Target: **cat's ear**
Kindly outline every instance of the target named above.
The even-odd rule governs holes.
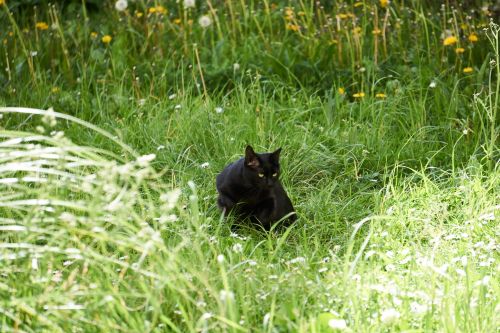
[[[275,151],[271,153],[272,160],[277,163],[279,162],[280,153],[282,149],[283,148],[280,148]]]
[[[249,144],[246,148],[245,153],[245,165],[250,167],[253,168],[257,168],[260,164],[258,157],[251,146]]]

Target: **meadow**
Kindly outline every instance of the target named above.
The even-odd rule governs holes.
[[[158,0],[80,1],[0,0],[0,332],[497,332],[500,326],[499,229],[500,203],[500,100],[499,9],[493,1],[316,1]],[[223,220],[216,204],[215,176],[230,162],[242,156],[248,143],[259,152],[281,149],[281,179],[300,217],[294,225],[266,232],[249,223],[233,229],[234,219]]]

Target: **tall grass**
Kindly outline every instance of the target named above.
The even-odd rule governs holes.
[[[471,2],[468,6],[417,1],[303,2],[196,1],[195,7],[184,6],[188,2],[129,1],[126,11],[116,11],[113,2],[75,2],[56,4],[0,1],[1,38],[0,105],[9,107],[0,107],[0,332],[122,331],[127,332],[324,332],[339,330],[362,332],[404,331],[493,332],[499,324],[498,225],[500,194],[498,103],[499,90],[498,25],[488,23],[494,8]],[[216,207],[214,177],[228,163],[240,157],[247,142],[263,152],[283,146],[281,179],[297,210],[300,220],[287,230],[266,233],[251,225],[233,231],[232,220],[223,221]],[[204,28],[198,20],[205,15],[212,23]]]

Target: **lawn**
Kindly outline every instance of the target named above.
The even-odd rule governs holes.
[[[97,1],[0,0],[0,332],[337,332],[496,332],[500,326],[499,224],[500,218],[500,71],[498,5],[482,1],[335,1],[140,0]],[[243,156],[247,143],[260,153],[281,148],[281,179],[300,217],[291,227],[265,231],[254,225],[223,218],[216,204],[215,176],[229,163]]]

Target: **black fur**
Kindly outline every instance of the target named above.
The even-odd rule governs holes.
[[[247,146],[245,152],[245,157],[238,160],[226,166],[222,172],[216,177],[216,186],[219,194],[218,199],[218,205],[226,217],[230,212],[241,218],[249,218],[254,222],[261,224],[265,229],[269,230],[273,224],[290,214],[283,223],[288,224],[296,220],[296,217],[293,206],[279,180],[280,167],[279,162],[279,157],[281,148],[271,153],[256,154],[251,146]]]

